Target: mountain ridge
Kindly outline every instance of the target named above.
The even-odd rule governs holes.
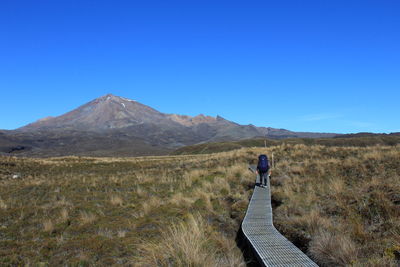
[[[214,117],[201,114],[194,116],[164,113],[152,108],[137,101],[111,94],[107,94],[86,103],[66,113],[59,116],[43,118],[14,130],[1,132],[0,139],[0,152],[11,154],[20,154],[26,156],[53,156],[76,155],[129,155],[133,156],[155,154],[164,154],[183,146],[220,141],[232,141],[265,136],[275,139],[294,137],[333,137],[337,134],[325,133],[300,133],[287,130],[268,127],[259,127],[252,125],[242,125],[219,116]],[[121,154],[117,151],[125,151]]]

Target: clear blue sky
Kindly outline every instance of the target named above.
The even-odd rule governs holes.
[[[283,128],[299,131],[338,132],[389,132],[400,131],[400,1],[369,0],[263,1],[195,1],[86,1],[2,0],[0,4],[0,129],[13,129],[43,117],[60,115],[99,96],[109,93],[137,100],[162,112],[195,115],[201,113],[221,116],[240,123]]]

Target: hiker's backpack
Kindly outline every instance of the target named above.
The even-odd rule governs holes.
[[[257,167],[260,172],[267,172],[269,168],[268,159],[266,155],[263,154],[259,156],[258,164]]]

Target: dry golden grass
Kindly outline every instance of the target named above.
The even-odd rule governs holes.
[[[90,212],[82,211],[81,210],[79,217],[79,223],[82,225],[89,224],[93,223],[96,219],[96,215]]]
[[[8,208],[8,206],[5,201],[0,198],[0,209],[4,209],[4,210]]]
[[[51,232],[54,230],[54,226],[53,222],[50,219],[46,219],[43,223],[43,230],[46,232]]]
[[[142,248],[144,253],[151,255],[151,260],[148,262],[149,266],[238,266],[245,266],[240,253],[234,250],[234,242],[230,242],[222,236],[215,233],[212,235],[213,232],[211,226],[206,224],[200,214],[195,215],[189,214],[184,221],[175,223],[165,230],[161,235],[161,242],[156,243],[144,244]]]
[[[358,251],[356,246],[354,242],[348,237],[342,233],[338,234],[332,234],[328,232],[322,232],[316,235],[315,235],[309,249],[311,253],[319,263],[325,266],[343,266],[351,264],[355,262],[357,258]]]
[[[191,215],[189,215],[186,222],[182,222],[172,225],[164,232],[162,232],[162,241],[153,245],[156,247],[150,247],[149,253],[152,253],[153,263],[155,265],[161,265],[166,266],[171,264],[174,266],[209,266],[213,264],[214,252],[207,244],[209,242],[209,238],[206,233],[206,226],[200,217],[196,219]],[[144,248],[148,248],[147,244]]]
[[[105,228],[107,229],[99,229],[97,232],[98,235],[106,238],[111,239],[113,238],[113,232],[109,229]]]
[[[363,266],[390,266],[400,259],[399,242],[392,233],[400,229],[400,168],[400,147],[331,147],[295,145],[293,146],[281,146],[277,152],[277,162],[272,181],[272,197],[278,204],[274,212],[274,220],[277,228],[312,257],[320,266],[342,266],[346,265]],[[392,253],[385,253],[385,251],[395,251]]]
[[[190,207],[193,202],[192,198],[186,197],[182,192],[178,192],[174,194],[169,198],[169,203],[173,205],[181,205],[184,207]]]
[[[117,206],[122,206],[123,204],[123,199],[119,196],[113,195],[112,197],[111,195],[110,202],[111,204]]]
[[[161,244],[167,235],[170,239],[187,240],[181,247],[181,252],[185,251],[183,246],[195,243],[198,238],[206,237],[205,245],[190,254],[188,249],[183,255],[172,255],[174,251],[170,249],[170,254],[181,262],[196,262],[205,263],[215,266],[230,266],[243,264],[242,255],[234,240],[247,206],[253,175],[246,172],[249,159],[245,150],[238,154],[226,153],[211,155],[128,158],[87,158],[73,157],[37,159],[0,158],[0,162],[8,162],[9,173],[17,172],[23,174],[24,179],[11,179],[6,176],[0,176],[0,265],[71,265],[123,265],[146,266],[154,263],[153,255],[160,252],[155,250],[151,252],[151,244]],[[198,215],[198,221],[205,232],[195,235],[191,241],[184,239],[190,237],[191,231],[196,230],[196,224],[189,218]],[[36,247],[42,248],[37,253],[31,245],[32,240],[36,240]],[[214,253],[204,261],[195,260],[205,257],[210,251]],[[245,166],[243,176],[239,176],[241,167]],[[232,156],[240,156],[239,160],[232,161]],[[236,169],[234,173],[227,173],[230,168]],[[179,233],[181,237],[177,236],[177,230],[188,231]]]
[[[65,208],[63,208],[60,213],[60,218],[61,222],[66,222],[69,218],[69,214],[67,209]]]
[[[254,175],[247,170],[248,164],[254,164],[259,153],[275,154],[276,167],[272,172],[272,196],[274,207],[274,223],[278,229],[322,266],[395,266],[400,246],[400,206],[400,147],[332,147],[283,144],[267,148],[249,148],[213,154],[155,157],[127,158],[91,158],[71,157],[39,159],[0,158],[8,173],[21,173],[21,179],[13,179],[0,173],[0,265],[9,266],[29,265],[72,266],[126,265],[141,266],[244,266],[244,260],[234,241],[247,207],[254,183]]]
[[[117,236],[120,238],[122,238],[126,237],[127,231],[125,230],[118,230],[117,232]]]

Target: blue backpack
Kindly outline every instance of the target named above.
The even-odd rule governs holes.
[[[259,156],[259,158],[257,168],[260,172],[267,172],[269,168],[268,159],[266,155],[263,154]]]

